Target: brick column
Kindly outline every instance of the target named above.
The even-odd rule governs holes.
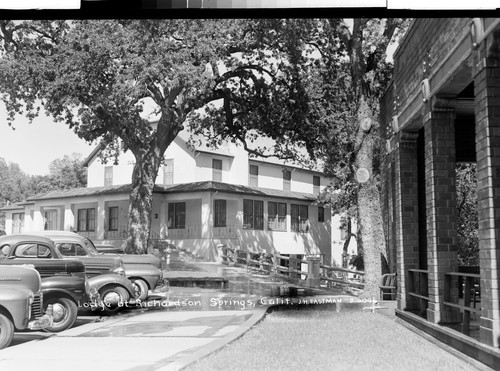
[[[402,310],[417,309],[417,299],[408,295],[408,269],[415,269],[419,268],[419,251],[418,204],[418,174],[417,151],[417,141],[418,133],[412,133],[400,132],[398,135],[398,145],[394,152],[395,178],[394,191],[395,198],[394,202],[395,212],[396,244],[398,285],[397,290],[398,309]]]
[[[475,65],[475,76],[474,80],[475,92],[476,149],[477,153],[477,180],[478,202],[479,234],[481,284],[481,304],[480,341],[489,345],[499,347],[500,327],[500,269],[499,265],[500,257],[500,69],[498,65],[498,61],[492,58],[484,58]]]
[[[425,146],[425,179],[428,264],[428,277],[429,299],[427,311],[427,320],[434,323],[441,323],[460,321],[459,312],[443,305],[445,272],[457,272],[458,256],[456,241],[457,237],[456,222],[457,218],[456,199],[456,166],[454,117],[455,119],[454,101],[436,98],[432,100],[432,110],[424,116]],[[458,297],[458,291],[456,287],[449,290],[451,299]]]

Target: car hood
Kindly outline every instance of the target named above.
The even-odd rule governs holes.
[[[0,266],[0,287],[19,288],[28,289],[35,293],[39,292],[41,287],[40,275],[33,267],[23,266]]]
[[[151,264],[160,269],[160,259],[154,255],[150,254],[103,254],[100,256],[110,256],[117,257],[121,258],[124,264]]]

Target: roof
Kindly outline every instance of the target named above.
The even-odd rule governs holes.
[[[154,189],[154,193],[160,194],[181,193],[188,193],[209,191],[213,191],[254,196],[280,198],[307,201],[311,202],[316,200],[317,197],[313,194],[254,187],[238,185],[209,181],[198,182],[170,185],[155,185]],[[29,198],[29,201],[33,201],[74,197],[83,197],[123,193],[130,193],[131,189],[131,184],[128,184],[103,187],[81,188],[66,190],[57,190],[51,191]]]
[[[12,204],[1,207],[0,210],[24,210],[24,203],[14,203],[16,204]]]
[[[174,185],[155,185],[155,193],[178,193],[189,192],[210,191],[214,191],[237,194],[241,194],[253,196],[269,197],[301,200],[308,201],[313,201],[318,198],[313,194],[296,192],[265,188],[245,186],[211,181],[204,181],[200,182],[196,182]]]

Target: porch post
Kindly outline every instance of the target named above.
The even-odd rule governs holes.
[[[106,211],[106,203],[104,198],[99,196],[98,200],[96,214],[97,212],[96,229],[96,237],[94,237],[98,240],[104,240],[105,238],[105,223],[106,217],[105,219]]]
[[[66,230],[73,230],[75,229],[74,216],[73,208],[71,202],[66,202],[64,208],[64,224],[63,229]]]
[[[480,341],[491,346],[500,347],[500,269],[499,264],[500,256],[500,75],[499,60],[497,56],[489,56],[476,61],[474,82],[475,100],[476,143],[477,165],[477,181],[479,236],[479,247],[481,282],[481,304]],[[484,44],[479,51],[484,53]]]
[[[398,135],[398,145],[394,152],[395,164],[395,174],[394,178],[395,196],[394,204],[395,210],[396,247],[397,251],[397,274],[399,283],[397,289],[398,309],[403,310],[417,309],[417,299],[408,295],[409,288],[408,275],[408,269],[419,269],[419,252],[418,197],[418,180],[417,143],[418,133],[408,132],[400,132]]]
[[[445,273],[457,271],[458,261],[457,240],[456,175],[455,134],[454,121],[455,117],[454,100],[443,99],[438,97],[433,97],[431,110],[424,117],[425,145],[425,177],[426,211],[428,258],[428,280],[429,300],[427,312],[427,320],[434,323],[443,323],[456,322],[460,320],[460,313],[456,310],[443,305],[445,289]],[[455,298],[458,294],[458,288],[451,288],[450,297]]]

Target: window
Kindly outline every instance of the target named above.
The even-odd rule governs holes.
[[[47,246],[34,243],[23,243],[18,245],[17,245],[16,249],[14,253],[15,256],[21,258],[41,258],[43,259],[52,258],[52,254],[50,249]]]
[[[53,210],[49,211],[44,212],[44,230],[53,230],[57,229],[56,227],[57,215],[57,211]]]
[[[109,186],[113,185],[113,166],[106,166],[104,170],[104,186]]]
[[[283,172],[283,190],[286,191],[290,191],[291,189],[291,171],[286,169],[284,169]]]
[[[12,216],[12,224],[13,222],[12,229],[12,233],[14,234],[18,234],[23,233],[24,229],[24,223],[25,213],[13,213]]]
[[[268,229],[271,230],[282,231],[286,231],[286,225],[287,205],[286,203],[274,202],[268,202]]]
[[[318,195],[320,192],[320,177],[318,176],[313,176],[313,194]]]
[[[308,206],[306,205],[291,204],[291,230],[297,232],[308,232]]]
[[[168,203],[168,228],[177,229],[184,229],[186,226],[186,202],[179,202],[177,203]]]
[[[212,159],[212,167],[213,171],[212,180],[218,182],[222,182],[222,160],[218,159]]]
[[[325,222],[325,215],[324,211],[325,211],[324,207],[318,206],[318,222]]]
[[[111,231],[118,231],[119,210],[119,209],[116,205],[115,207],[109,207],[109,211],[108,216],[109,216],[108,223],[108,230]]]
[[[86,209],[80,209],[78,210],[77,227],[77,231],[95,231],[95,209],[93,208],[90,208]]]
[[[226,200],[215,200],[214,203],[214,226],[217,227],[226,227]]]
[[[264,202],[262,201],[244,199],[243,211],[244,215],[244,229],[264,230],[264,223],[263,211],[264,207],[263,206]]]
[[[60,244],[56,244],[56,246],[59,252],[64,256],[87,256],[87,252],[86,251],[81,245],[73,243],[58,243]]]
[[[163,184],[168,185],[174,184],[174,159],[167,159],[164,164],[163,167]]]
[[[258,187],[258,177],[259,169],[257,165],[249,165],[249,186],[253,186]]]

